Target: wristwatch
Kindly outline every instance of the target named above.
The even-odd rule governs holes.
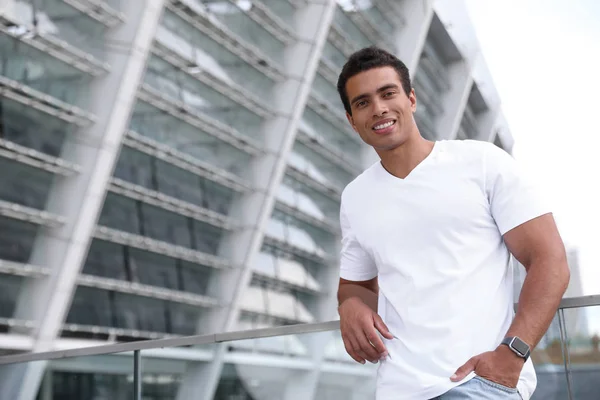
[[[520,357],[525,359],[526,362],[530,355],[530,347],[522,340],[519,337],[516,336],[512,337],[507,337],[500,343],[506,345],[515,353]]]

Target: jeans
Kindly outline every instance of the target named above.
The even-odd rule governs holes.
[[[522,399],[516,388],[510,388],[485,379],[478,376],[475,377],[466,382],[431,400],[500,400],[507,399],[520,400]]]

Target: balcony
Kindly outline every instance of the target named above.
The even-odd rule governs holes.
[[[191,336],[170,335],[139,331],[129,331],[140,339],[159,336],[158,340],[141,340],[131,343],[118,343],[99,346],[97,341],[75,341],[64,338],[59,340],[54,351],[39,353],[24,352],[0,357],[0,369],[19,363],[47,360],[53,368],[56,379],[66,379],[64,374],[69,374],[69,382],[93,382],[86,379],[89,374],[109,374],[123,380],[122,384],[112,386],[107,395],[114,399],[126,392],[148,395],[159,392],[175,398],[185,367],[189,361],[210,362],[221,344],[226,344],[224,359],[225,367],[218,390],[224,391],[225,380],[236,380],[235,387],[247,387],[246,395],[258,396],[266,389],[284,385],[295,376],[319,368],[321,373],[315,398],[324,400],[323,393],[334,393],[343,396],[360,393],[359,399],[372,399],[377,366],[371,365],[359,366],[345,352],[339,330],[339,321],[312,323],[301,323],[289,326],[277,326],[243,317],[238,326],[241,331]],[[599,338],[590,331],[576,331],[572,322],[583,315],[600,306],[600,295],[563,299],[550,328],[531,356],[538,379],[537,388],[531,400],[555,400],[568,398],[582,400],[596,400],[600,387],[597,377],[600,370],[600,353],[598,348]],[[98,327],[95,332],[106,334],[112,330],[114,337],[128,333],[126,329]],[[86,398],[81,385],[71,385],[77,392],[72,393],[75,398]],[[317,338],[326,346],[315,349],[306,344]],[[84,325],[76,326],[66,324],[64,329],[86,329]],[[27,322],[12,320],[10,324],[27,326]],[[254,306],[247,304],[247,309],[264,307],[258,303]],[[343,384],[335,381],[334,376],[343,377]],[[156,376],[161,376],[162,385],[157,386]],[[54,384],[54,391],[62,386]]]

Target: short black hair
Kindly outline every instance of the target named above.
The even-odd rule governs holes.
[[[343,67],[338,79],[337,85],[337,89],[345,109],[348,114],[352,114],[350,105],[346,89],[346,84],[349,79],[362,72],[375,68],[385,67],[389,66],[396,70],[400,78],[404,92],[408,96],[412,90],[410,75],[408,68],[402,61],[392,54],[382,49],[375,46],[370,46],[357,51],[351,55]]]

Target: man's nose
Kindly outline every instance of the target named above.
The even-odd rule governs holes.
[[[388,108],[385,102],[377,100],[376,100],[372,102],[373,106],[373,112],[374,116],[379,117],[386,114],[388,112]]]

